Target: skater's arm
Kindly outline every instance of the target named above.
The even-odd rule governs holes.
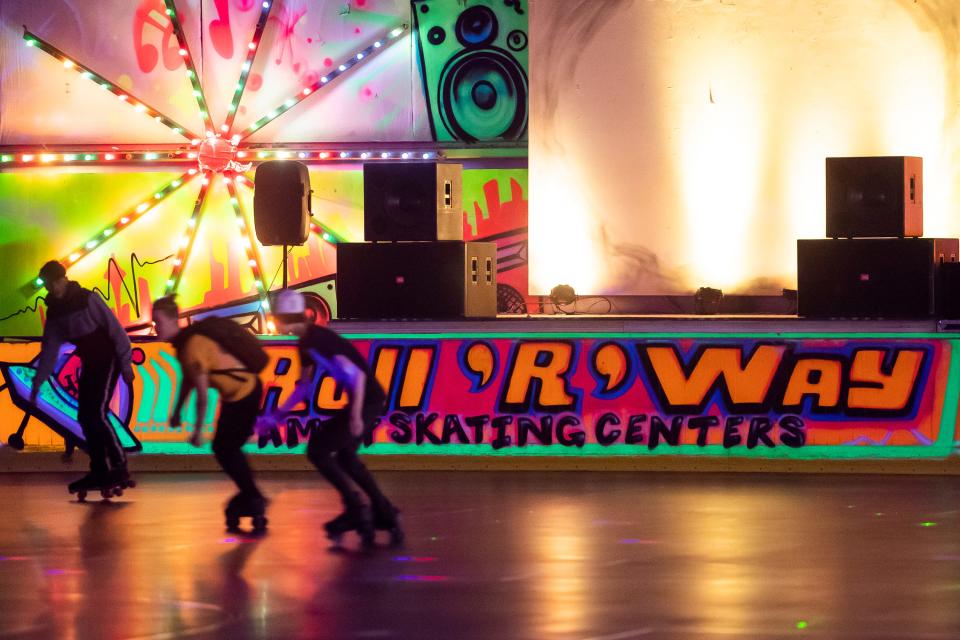
[[[362,413],[363,403],[365,398],[366,380],[366,373],[354,364],[350,359],[342,355],[337,355],[334,359],[334,363],[342,372],[347,382],[350,405],[350,424],[351,434],[355,437],[359,437],[363,434],[364,424]]]
[[[170,426],[178,429],[181,425],[181,416],[182,408],[190,392],[194,387],[191,380],[188,376],[183,375],[177,400],[170,418]]]
[[[202,353],[197,351],[198,345],[196,341],[200,340],[200,336],[193,336],[182,346],[182,354],[180,362],[184,380],[181,396],[178,400],[178,408],[182,407],[182,403],[191,389],[196,391],[196,405],[195,429],[189,440],[192,445],[199,446],[203,443],[202,430],[207,410],[207,400],[209,384],[209,366],[206,362]]]
[[[37,370],[33,380],[30,401],[35,404],[37,396],[43,383],[47,380],[53,371],[60,349],[64,342],[56,324],[48,320],[44,328],[41,350]]]
[[[316,367],[311,364],[301,366],[301,374],[295,385],[294,389],[283,405],[279,407],[274,411],[259,417],[255,424],[255,431],[262,435],[269,435],[276,427],[277,423],[285,418],[298,404],[307,399],[314,386]]]
[[[276,419],[281,419],[291,412],[295,406],[308,398],[310,391],[313,386],[316,369],[313,364],[308,364],[301,367],[301,374],[295,385],[295,388],[284,404],[278,408],[276,415]]]
[[[199,446],[203,443],[202,430],[207,410],[207,399],[209,384],[208,374],[204,371],[194,375],[193,380],[193,385],[196,391],[196,417],[195,430],[189,442],[195,446]]]
[[[104,327],[113,343],[117,360],[120,366],[121,375],[125,381],[129,383],[133,381],[132,358],[132,347],[129,337],[115,315],[109,309],[99,295],[90,295],[88,305],[89,312],[99,325]]]

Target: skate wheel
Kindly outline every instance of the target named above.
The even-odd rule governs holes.
[[[112,497],[113,493],[112,490],[108,489],[102,489],[100,492],[101,496],[104,500],[108,500]]]
[[[236,532],[239,528],[239,518],[235,516],[226,516],[226,526],[228,531],[232,532]]]
[[[138,485],[137,484],[135,480],[131,480],[127,481],[126,486],[128,488],[134,488]]]
[[[390,540],[391,546],[401,546],[405,540],[405,536],[403,531],[398,527],[389,530]]]
[[[333,546],[340,546],[342,541],[343,533],[332,533],[328,532],[327,535],[328,538],[331,542]]]
[[[252,524],[254,531],[259,532],[265,531],[267,527],[268,519],[264,516],[252,516]]]
[[[112,490],[112,495],[115,496],[119,497],[123,495],[123,488],[119,487],[117,487]]]
[[[12,448],[18,450],[23,450],[25,446],[25,443],[22,436],[18,433],[14,433],[9,436],[8,441],[8,445]]]

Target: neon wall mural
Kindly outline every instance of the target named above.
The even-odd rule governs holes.
[[[289,283],[310,295],[311,304],[321,318],[336,317],[336,242],[362,240],[362,162],[447,159],[464,162],[465,239],[497,241],[503,310],[522,313],[527,309],[526,37],[523,1],[473,0],[465,3],[395,0],[302,1],[204,0],[104,0],[95,9],[58,0],[4,2],[0,8],[0,108],[4,114],[0,134],[0,266],[10,283],[0,293],[0,336],[40,335],[44,313],[35,276],[38,265],[53,257],[67,264],[70,277],[101,293],[131,333],[145,331],[151,298],[174,291],[191,317],[211,312],[236,317],[262,333],[269,330],[269,291],[280,287],[281,247],[261,247],[252,232],[254,165],[266,159],[296,159],[310,166],[315,218],[308,244],[290,249]]]
[[[426,336],[352,336],[388,393],[388,406],[366,445],[370,454],[541,455],[696,455],[806,459],[885,458],[947,458],[955,449],[960,388],[958,342],[924,334],[901,336],[675,336],[643,334],[510,336],[493,334],[454,334]],[[0,423],[7,426],[0,436],[15,447],[84,447],[82,435],[76,424],[76,360],[68,349],[62,353],[55,379],[44,386],[37,409],[26,405],[38,343],[0,343]],[[185,443],[186,433],[166,426],[181,374],[168,344],[139,340],[135,345],[135,379],[132,385],[119,383],[110,406],[110,421],[127,449],[147,453],[201,453]],[[250,451],[264,453],[300,453],[310,432],[344,402],[332,378],[320,377],[310,401],[270,435],[248,445]],[[271,362],[261,375],[266,389],[261,411],[271,410],[291,393],[300,371],[294,343],[288,338],[267,338]],[[213,430],[217,403],[211,402],[204,428]]]

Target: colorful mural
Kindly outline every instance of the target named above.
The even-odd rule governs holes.
[[[35,222],[11,230],[8,247],[0,255],[0,265],[12,283],[31,282],[40,264],[49,259],[48,248],[77,243],[83,229],[101,223],[104,212],[116,211],[118,201],[136,202],[134,194],[159,178],[156,174],[75,174],[44,176],[0,173],[0,205],[16,219]],[[134,332],[147,328],[151,299],[163,294],[182,239],[175,231],[186,225],[192,214],[193,196],[185,193],[102,245],[69,269],[69,276],[89,288],[97,287],[123,324]],[[261,307],[256,284],[246,258],[243,235],[230,208],[228,193],[212,193],[177,290],[180,302],[192,317],[210,310],[252,321],[258,318]],[[498,244],[498,280],[507,312],[527,311],[527,171],[523,169],[477,169],[464,171],[464,239],[487,240]],[[362,170],[342,168],[334,171],[311,171],[315,211],[348,240],[363,238],[363,203]],[[336,247],[313,233],[305,246],[289,248],[288,277],[290,285],[309,293],[321,316],[328,318],[336,315]],[[35,291],[27,297],[8,284],[0,296],[0,336],[32,336],[41,334],[44,307]],[[268,292],[280,288],[282,248],[259,247]],[[243,189],[238,197],[245,224],[252,229],[252,189]],[[64,230],[54,239],[33,224]]]
[[[701,455],[807,459],[832,458],[946,458],[955,450],[959,385],[957,341],[926,335],[865,337],[861,335],[753,336],[687,336],[612,334],[518,336],[491,334],[351,336],[388,392],[388,406],[366,444],[370,454],[543,455]],[[26,404],[38,343],[0,343],[0,422],[10,430],[0,435],[11,444],[32,447],[82,447],[84,442],[75,422],[76,360],[65,349],[55,379],[45,386],[37,407]],[[167,422],[181,376],[168,344],[139,340],[135,345],[136,378],[130,387],[120,382],[111,403],[110,421],[128,449],[148,453],[195,453],[183,431],[169,429]],[[322,428],[326,416],[345,402],[333,379],[319,378],[312,399],[269,436],[247,446],[262,453],[299,453],[312,429]],[[291,393],[300,371],[294,343],[288,338],[266,338],[271,361],[262,374],[265,390],[262,412],[272,410]],[[217,405],[211,401],[205,428],[212,431]]]
[[[0,291],[0,336],[29,336],[41,333],[44,312],[35,278],[38,265],[54,257],[69,266],[69,276],[89,288],[97,288],[131,332],[141,332],[149,319],[149,299],[174,291],[191,317],[211,312],[234,316],[261,332],[269,331],[269,293],[281,284],[282,248],[261,246],[253,233],[254,168],[259,161],[294,158],[310,166],[314,217],[308,244],[290,249],[287,277],[294,287],[309,292],[317,313],[326,318],[336,316],[336,242],[362,240],[362,163],[383,160],[463,160],[465,238],[497,241],[503,309],[519,313],[527,310],[526,36],[523,2],[474,1],[418,3],[417,16],[449,27],[449,42],[426,58],[417,49],[437,38],[418,32],[409,0],[347,0],[255,2],[248,0],[104,0],[94,12],[59,0],[4,2],[0,10],[0,47],[5,61],[0,80],[0,212],[0,266],[10,283]],[[509,88],[487,56],[502,49],[509,54],[518,88]],[[467,129],[468,135],[431,135],[434,114],[453,113],[450,130]],[[506,112],[504,129],[475,127],[480,113],[489,125]],[[445,80],[450,56],[460,61],[452,80]],[[508,152],[475,144],[486,140],[508,145]],[[433,89],[435,82],[453,82],[452,93]]]

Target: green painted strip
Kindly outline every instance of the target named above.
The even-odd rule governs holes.
[[[960,341],[950,339],[950,361],[946,388],[943,401],[939,434],[935,446],[947,448],[953,453],[956,430],[956,422],[958,402],[960,398],[960,348]]]
[[[372,333],[351,333],[338,328],[343,336],[354,339],[385,340],[402,340],[473,339],[477,338],[492,339],[512,339],[519,338],[542,339],[574,338],[591,339],[723,339],[831,339],[857,340],[890,339],[921,339],[950,341],[951,336],[940,333],[807,333],[688,333],[680,332],[658,333],[616,332],[480,332],[446,333],[396,333],[392,334]]]
[[[522,448],[508,447],[495,451],[489,444],[477,445],[451,445],[422,447],[389,443],[379,443],[361,452],[372,455],[444,455],[496,457],[500,456],[593,457],[619,457],[686,456],[766,459],[796,459],[801,460],[824,459],[915,459],[946,458],[952,453],[952,445],[911,446],[817,445],[795,449],[786,447],[755,449],[751,450],[741,447],[724,449],[720,444],[701,448],[695,445],[663,446],[651,451],[644,446],[614,445],[607,447],[592,443],[580,448],[530,446]]]

